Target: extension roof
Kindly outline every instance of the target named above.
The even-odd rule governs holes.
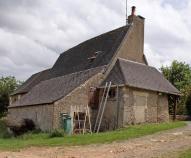
[[[29,91],[36,85],[42,81],[48,79],[49,77],[49,73],[50,69],[49,69],[42,71],[32,75],[27,81],[23,84],[15,91],[10,95],[20,94],[23,94],[28,92]]]
[[[27,106],[31,105],[48,104],[52,103],[62,98],[67,95],[73,90],[77,87],[84,83],[87,80],[94,75],[102,71],[105,67],[103,66],[101,67],[99,67],[86,70],[59,77],[58,77],[44,81],[41,82],[33,88],[19,100],[10,106],[9,107]]]
[[[41,80],[42,81],[57,77],[62,76],[73,73],[86,70],[97,67],[103,66],[109,64],[116,51],[124,38],[129,28],[129,26],[125,26],[103,34],[91,39],[84,42],[72,48],[61,54],[56,62],[52,68],[38,73],[33,75],[20,87],[15,91],[12,95],[24,93],[28,92],[32,89],[31,88],[38,84]]]
[[[180,95],[180,92],[166,79],[164,77],[156,68],[139,63],[123,59],[118,59],[118,60],[113,68],[105,80],[102,84],[103,87],[105,84],[105,82],[109,82],[111,81],[113,85],[128,85],[126,86],[137,88],[149,90],[161,92],[169,94],[178,95]]]

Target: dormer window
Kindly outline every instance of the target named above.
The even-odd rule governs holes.
[[[96,56],[91,56],[93,57],[89,57],[88,59],[91,63],[92,62],[96,59]]]
[[[96,59],[99,54],[103,52],[101,51],[98,51],[94,52],[94,55],[88,58],[89,61],[92,62]]]

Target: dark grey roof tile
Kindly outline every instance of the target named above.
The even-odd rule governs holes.
[[[166,79],[164,77],[156,68],[139,63],[138,63],[131,61],[122,59],[118,59],[118,60],[115,65],[106,79],[102,84],[102,86],[107,82],[112,81],[113,84],[124,84],[129,86],[132,87],[144,89],[172,94],[180,95],[180,92]]]
[[[60,56],[52,68],[35,74],[31,77],[20,87],[13,93],[13,95],[21,93],[26,93],[29,91],[36,85],[41,81],[44,81],[53,78],[65,75],[72,73],[81,71],[101,66],[106,65],[110,62],[115,52],[118,48],[126,34],[129,28],[129,26],[124,26],[109,32],[105,33],[94,38],[88,40],[68,50],[60,55]],[[93,60],[89,60],[93,56],[97,57]]]
[[[96,74],[102,71],[105,67],[106,66],[101,66],[103,67],[99,67],[86,70],[59,77],[58,77],[44,81],[43,81],[37,85],[33,88],[25,95],[18,101],[16,102],[11,106],[9,107],[15,107],[22,106],[33,105],[46,104],[51,103],[62,98],[68,94],[73,90],[82,84],[91,77]]]

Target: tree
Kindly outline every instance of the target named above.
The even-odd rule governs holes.
[[[186,106],[187,114],[191,116],[191,90],[190,90],[186,100]]]
[[[189,92],[191,88],[191,67],[187,64],[184,62],[179,62],[175,60],[174,60],[170,66],[169,67],[167,66],[165,67],[163,66],[162,65],[161,70],[163,74],[166,78],[167,79],[182,93],[182,95],[178,104],[177,110],[177,114],[181,114],[186,113],[186,109],[185,106],[189,93]],[[172,112],[172,104],[173,103],[169,102],[169,108],[171,114]]]
[[[16,80],[15,77],[11,77],[12,76],[8,77],[4,77],[0,78],[0,116],[2,116],[7,112],[7,108],[9,104],[9,96],[21,83],[21,82]]]

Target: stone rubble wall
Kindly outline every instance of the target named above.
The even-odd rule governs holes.
[[[22,119],[30,119],[34,122],[37,129],[41,129],[43,131],[50,131],[52,129],[53,125],[53,104],[45,104],[47,105],[43,105],[29,106],[21,107],[9,108],[8,110],[8,114],[7,118],[10,123],[12,119],[15,123],[18,123],[22,121]]]
[[[101,82],[103,78],[103,74],[102,73],[98,73],[92,77],[87,81],[83,84],[78,87],[66,96],[60,100],[56,101],[54,104],[54,117],[53,115],[54,123],[53,128],[60,128],[60,114],[62,113],[66,113],[72,116],[74,114],[71,114],[71,106],[87,106],[88,104],[88,99],[89,101],[88,94],[91,86],[92,87],[97,87]],[[92,112],[90,109],[90,113],[92,116]]]

